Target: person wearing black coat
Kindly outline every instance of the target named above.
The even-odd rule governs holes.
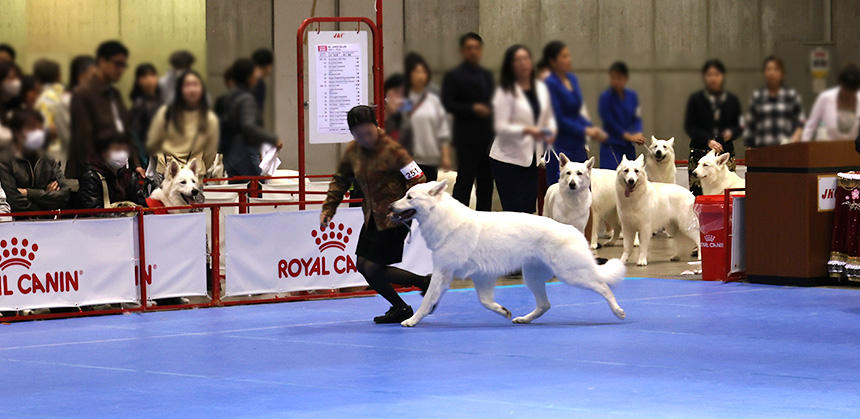
[[[465,205],[469,205],[471,191],[474,183],[476,195],[476,209],[482,211],[491,211],[492,202],[493,180],[490,164],[489,152],[494,136],[491,102],[494,90],[493,73],[480,66],[483,42],[481,37],[471,31],[460,38],[460,52],[464,62],[450,71],[443,78],[441,99],[446,110],[454,116],[452,135],[452,141],[457,157],[457,177],[453,190],[453,197]]]
[[[262,173],[259,166],[261,157],[260,148],[262,144],[267,143],[280,148],[282,144],[276,135],[266,131],[263,127],[262,113],[254,97],[252,90],[258,81],[254,69],[254,63],[248,59],[238,59],[232,66],[232,76],[236,87],[228,94],[225,105],[225,114],[221,124],[221,141],[219,149],[224,156],[224,166],[229,176],[258,176]]]
[[[7,198],[12,212],[19,212],[64,209],[68,203],[70,192],[58,162],[45,155],[45,132],[42,128],[44,123],[41,115],[38,111],[22,109],[14,112],[10,122],[14,137],[14,141],[8,149],[4,150],[0,159],[0,182]]]
[[[137,173],[128,167],[129,151],[128,139],[117,136],[99,145],[97,158],[92,159],[79,179],[78,206],[83,209],[106,208],[111,207],[120,202],[132,203],[141,206],[146,206],[145,196],[139,181],[140,179]],[[108,186],[106,194],[104,185]]]
[[[741,121],[742,110],[740,102],[736,96],[724,89],[724,83],[725,67],[720,60],[713,59],[707,61],[702,68],[702,73],[706,88],[690,95],[687,103],[684,127],[690,139],[690,152],[688,166],[690,189],[696,196],[703,194],[700,182],[693,174],[693,170],[697,167],[699,159],[704,156],[711,150],[715,150],[718,154],[729,153],[731,157],[728,163],[730,170],[735,171],[735,156],[734,140],[742,136]]]

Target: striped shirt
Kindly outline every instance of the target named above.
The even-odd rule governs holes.
[[[771,95],[766,87],[756,89],[753,93],[745,120],[745,142],[748,147],[761,147],[782,144],[786,139],[790,139],[797,129],[803,127],[805,119],[801,97],[793,88],[781,87],[775,96]]]

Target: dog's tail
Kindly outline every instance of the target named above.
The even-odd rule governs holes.
[[[609,259],[605,264],[597,266],[597,274],[600,281],[610,286],[614,286],[623,280],[626,272],[626,266],[618,259]]]

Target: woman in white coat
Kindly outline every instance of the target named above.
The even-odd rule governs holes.
[[[493,97],[494,126],[496,134],[490,153],[493,174],[503,210],[530,213],[534,213],[536,209],[538,182],[537,162],[546,144],[552,144],[556,134],[556,125],[548,89],[542,81],[536,79],[530,50],[522,45],[514,45],[507,49],[502,65],[500,84]]]

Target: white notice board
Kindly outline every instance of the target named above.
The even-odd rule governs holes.
[[[309,83],[310,143],[324,143],[347,142],[352,140],[346,121],[346,115],[349,109],[360,104],[368,105],[368,39],[366,31],[310,31],[308,35]]]

